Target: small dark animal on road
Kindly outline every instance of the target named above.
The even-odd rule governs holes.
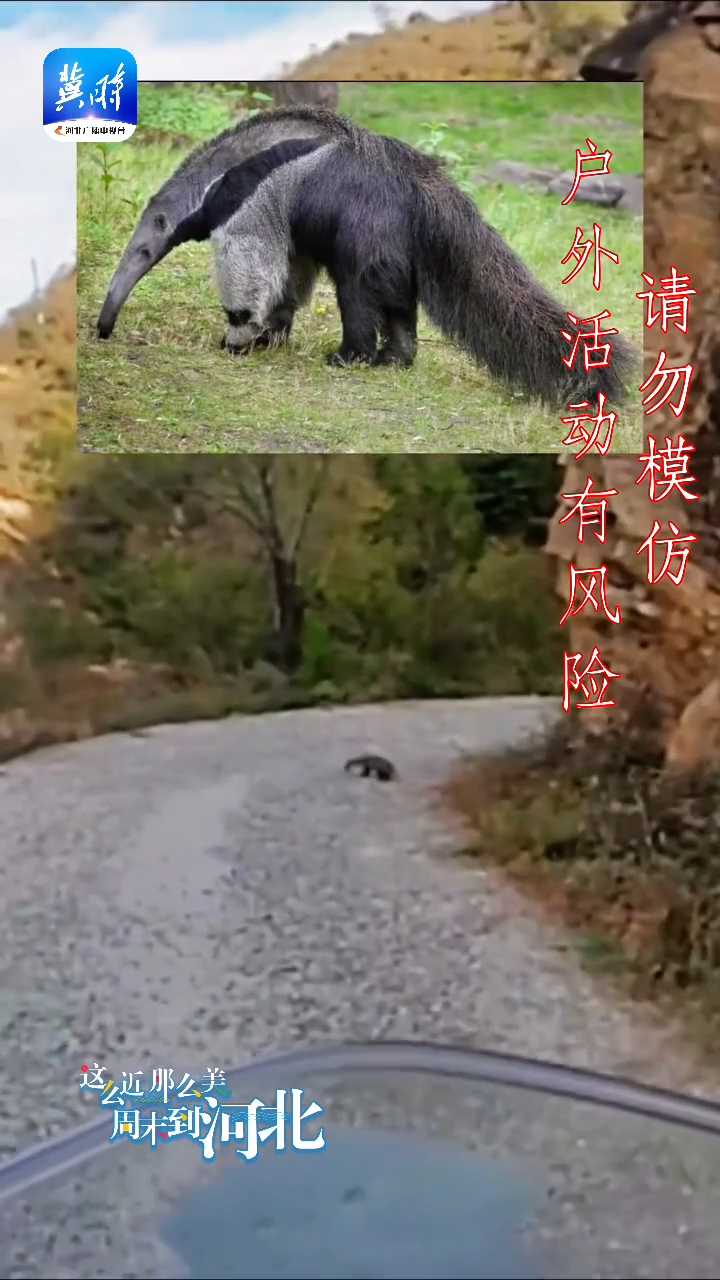
[[[396,776],[395,766],[388,760],[382,757],[373,755],[366,755],[348,760],[344,767],[346,772],[355,773],[363,777],[374,777],[381,781],[393,780]]]

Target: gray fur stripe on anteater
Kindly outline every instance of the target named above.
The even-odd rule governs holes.
[[[508,386],[553,405],[592,398],[601,391],[615,404],[624,398],[625,384],[639,358],[625,339],[611,336],[612,365],[586,373],[579,358],[573,371],[562,362],[570,348],[561,331],[574,332],[565,308],[542,287],[496,231],[481,219],[472,201],[453,184],[438,161],[401,142],[374,134],[324,109],[294,108],[258,114],[197,148],[149,202],[113,276],[98,323],[99,337],[109,338],[123,304],[139,280],[179,243],[210,238],[214,251],[218,292],[230,324],[223,344],[233,351],[288,338],[296,310],[309,300],[319,270],[325,268],[335,283],[343,326],[342,343],[332,362],[412,365],[416,351],[417,308],[420,303],[440,330]]]

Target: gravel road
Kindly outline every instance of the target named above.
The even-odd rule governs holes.
[[[119,734],[39,752],[12,762],[0,774],[0,896],[3,918],[0,1032],[0,1159],[88,1119],[87,1101],[77,1090],[81,1061],[106,1062],[114,1072],[162,1063],[189,1070],[213,1063],[226,1067],[296,1044],[366,1038],[415,1039],[508,1050],[706,1093],[710,1087],[651,1014],[609,995],[581,970],[560,933],[541,921],[493,868],[474,869],[446,857],[469,840],[458,819],[441,807],[436,789],[466,752],[493,752],[527,739],[558,713],[553,700],[505,698],[310,710],[154,728],[138,736]],[[375,750],[395,760],[400,778],[387,785],[346,775],[341,768],[349,755]],[[64,1275],[60,1261],[30,1264],[24,1247],[12,1276]],[[718,1276],[700,1249],[694,1275]],[[656,1269],[632,1274],[679,1275],[681,1271]]]

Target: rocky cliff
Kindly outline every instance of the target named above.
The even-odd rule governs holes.
[[[596,42],[608,36],[624,23],[628,7],[622,0],[582,0],[581,4],[554,0],[522,3],[513,1],[484,13],[447,22],[433,21],[418,11],[404,26],[389,22],[381,35],[369,36],[354,34],[311,56],[286,73],[293,80],[362,80],[393,81],[515,79],[562,79],[575,77],[581,56]]]
[[[9,612],[9,598],[19,570],[34,542],[54,519],[54,488],[75,441],[76,401],[75,334],[76,330],[75,274],[67,273],[55,280],[44,293],[13,312],[0,330],[0,755],[30,745],[42,737],[34,710],[28,705],[28,690],[24,683],[25,657],[23,639]]]
[[[43,295],[14,310],[0,329],[0,567],[15,559],[48,505],[42,499],[52,497],[48,489],[48,469],[60,440],[66,448],[74,439],[76,412],[75,342],[75,274],[67,273],[54,281]]]
[[[619,489],[612,506],[615,517],[601,560],[608,566],[609,598],[621,605],[625,621],[617,628],[586,613],[569,624],[571,650],[589,652],[596,643],[612,668],[627,677],[617,703],[628,715],[639,714],[647,696],[659,710],[667,762],[691,767],[708,760],[720,761],[720,577],[718,570],[720,547],[720,330],[718,326],[720,193],[717,158],[720,135],[720,55],[704,40],[701,26],[685,20],[650,48],[644,66],[646,158],[645,213],[646,271],[657,279],[667,275],[672,265],[690,276],[698,294],[691,306],[687,336],[671,328],[664,336],[656,325],[645,334],[645,368],[650,373],[662,346],[670,364],[693,364],[697,371],[685,412],[679,421],[665,411],[645,418],[646,430],[660,440],[682,434],[696,447],[692,469],[702,501],[689,503],[678,498],[651,505],[646,486],[635,486],[641,467],[637,459],[585,460],[568,464],[561,489],[568,493],[581,491],[589,474],[599,490]],[[645,559],[635,554],[657,518],[698,536],[684,583],[679,588],[666,580],[650,587],[645,577]],[[560,527],[556,519],[550,530],[548,549],[558,562],[558,590],[567,601],[570,559],[583,566],[597,561],[598,543],[579,548],[574,524]],[[593,716],[593,728],[602,727],[601,717]]]

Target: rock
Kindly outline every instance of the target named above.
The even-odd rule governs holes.
[[[576,200],[606,207],[613,207],[640,215],[643,210],[643,175],[610,175],[584,178],[576,194]],[[560,174],[556,171],[539,168],[517,161],[500,161],[493,165],[486,175],[477,175],[477,181],[492,180],[513,185],[538,187],[548,193],[563,197],[572,187],[575,173],[568,171]]]
[[[666,754],[667,768],[688,770],[708,765],[720,765],[720,679],[713,679],[686,707],[670,736]]]
[[[575,202],[586,202],[605,207],[617,207],[625,192],[622,180],[613,176],[585,176],[580,183],[574,197]],[[548,192],[563,197],[572,189],[575,177],[574,171],[566,171],[550,181],[547,187]]]
[[[88,673],[112,685],[127,685],[132,683],[137,679],[139,672],[137,665],[125,658],[117,658],[106,664],[90,664],[86,669]]]
[[[553,180],[556,171],[538,168],[516,161],[499,161],[489,169],[489,176],[497,181],[509,183],[515,185],[527,185],[538,184],[545,187]]]
[[[289,682],[285,673],[271,663],[258,658],[251,668],[250,674],[253,687],[258,690],[279,690]]]
[[[623,175],[618,179],[623,187],[623,195],[615,208],[637,215],[642,215],[644,207],[644,180],[642,175]]]
[[[0,759],[6,759],[25,750],[36,742],[37,736],[37,727],[27,711],[22,708],[15,708],[0,714]]]
[[[11,496],[0,494],[0,557],[8,561],[17,556],[19,548],[27,542],[27,533],[20,527],[23,523],[28,526],[32,518],[32,509],[29,503],[22,499]]]
[[[338,83],[327,81],[279,81],[248,82],[248,90],[269,94],[272,98],[274,107],[290,107],[300,105],[320,106],[333,110],[338,106]]]
[[[609,40],[592,49],[586,56],[580,68],[581,77],[587,81],[633,81],[641,77],[648,52],[654,42],[667,33],[680,18],[676,6],[666,3],[653,6],[653,12],[629,24],[615,33]]]

